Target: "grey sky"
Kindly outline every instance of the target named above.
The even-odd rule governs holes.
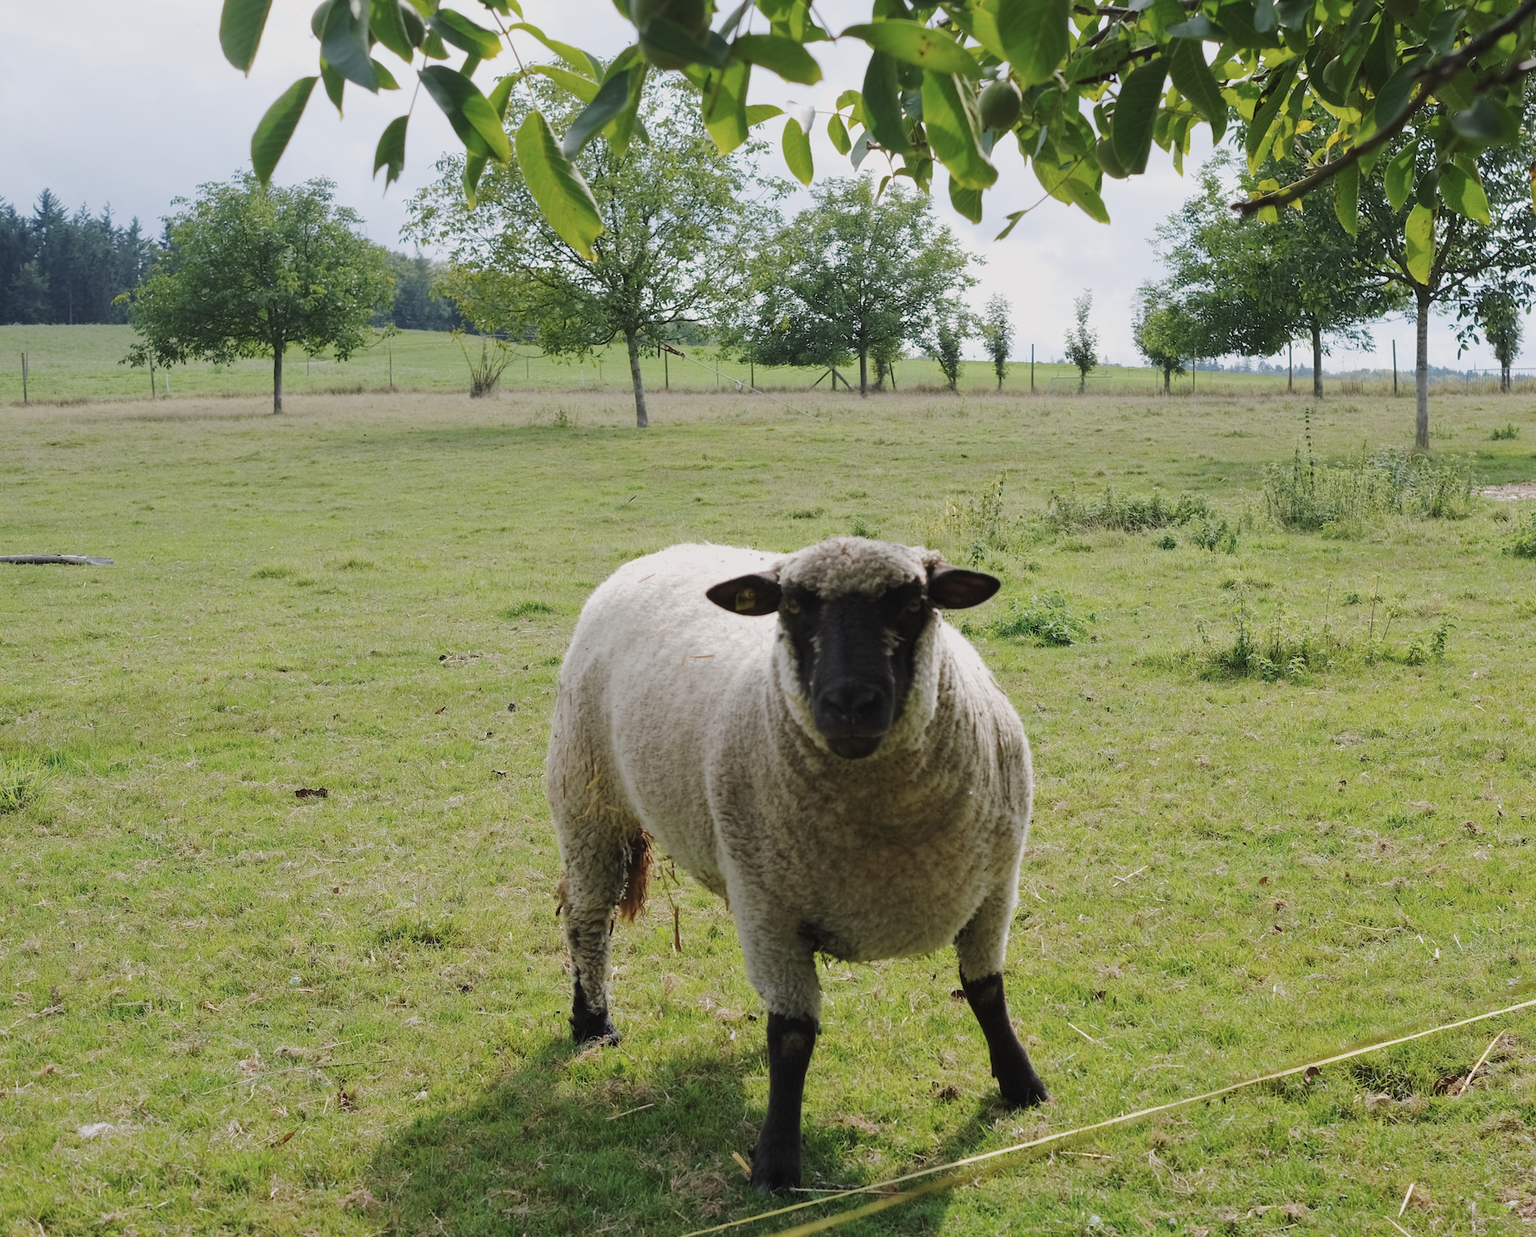
[[[248,164],[249,134],[272,100],[296,78],[315,72],[316,47],[309,33],[310,0],[275,0],[260,52],[248,80],[224,62],[217,42],[219,0],[156,0],[149,4],[83,0],[70,5],[9,2],[4,5],[13,56],[0,80],[0,195],[26,211],[46,186],[70,207],[110,205],[122,219],[137,214],[153,232],[176,195],[192,195],[199,183],[226,178]],[[1042,357],[1059,354],[1074,297],[1091,287],[1103,350],[1114,363],[1137,363],[1129,332],[1136,285],[1160,273],[1148,244],[1154,227],[1194,189],[1155,147],[1150,173],[1125,183],[1106,179],[1104,197],[1115,222],[1107,227],[1049,199],[1024,218],[1006,241],[993,241],[1009,213],[1039,201],[1043,193],[1014,148],[999,145],[1000,185],[987,195],[987,216],[979,228],[954,215],[941,188],[934,194],[936,210],[986,262],[974,297],[978,307],[994,291],[1008,296],[1014,307],[1019,355],[1035,343]],[[410,85],[374,97],[348,86],[343,120],[318,90],[276,175],[284,183],[323,175],[337,182],[339,199],[360,212],[373,239],[396,248],[410,193],[433,178],[433,162],[457,143],[444,118],[424,96],[413,111],[404,178],[386,194],[370,175],[374,145],[383,126],[410,106]],[[620,50],[629,31],[608,0],[523,0],[527,19],[550,34],[606,56]],[[753,101],[781,104],[791,100],[828,109],[840,89],[860,81],[867,50],[820,45],[814,49],[827,75],[821,87],[796,87],[760,70],[754,77]],[[1339,354],[1330,366],[1390,363],[1390,341],[1396,338],[1400,365],[1411,366],[1412,324],[1386,321],[1375,329],[1375,357]],[[851,171],[818,127],[813,142],[818,178]],[[1436,322],[1432,333],[1431,362],[1457,365],[1455,339],[1446,322]],[[858,0],[819,0],[818,10],[837,28],[858,19]],[[513,64],[505,52],[476,76],[486,84]],[[519,37],[518,52],[526,59],[547,58],[533,38]],[[1492,366],[1492,354],[1484,347],[1467,354],[1462,365]],[[780,122],[769,122],[767,135],[776,148]],[[464,0],[460,6],[470,15],[480,6]],[[1521,360],[1536,357],[1535,339]]]

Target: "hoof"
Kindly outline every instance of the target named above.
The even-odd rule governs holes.
[[[798,1156],[791,1162],[767,1158],[760,1152],[754,1156],[751,1185],[759,1193],[766,1196],[784,1193],[799,1186],[801,1181],[801,1168]]]
[[[1026,1108],[1040,1105],[1049,1101],[1050,1097],[1042,1081],[1031,1072],[1030,1076],[1018,1080],[1002,1089],[1002,1098],[1010,1108]]]
[[[572,1017],[570,1021],[573,1039],[577,1044],[591,1046],[606,1046],[617,1045],[622,1038],[606,1012],[599,1015],[590,1014],[582,1018]]]

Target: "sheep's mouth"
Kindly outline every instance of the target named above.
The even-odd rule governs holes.
[[[872,736],[850,735],[834,736],[825,736],[828,745],[834,754],[844,759],[853,760],[862,759],[871,755],[880,747],[885,737],[883,733]]]

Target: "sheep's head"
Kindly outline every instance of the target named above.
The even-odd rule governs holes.
[[[990,598],[1001,584],[994,576],[950,566],[937,552],[851,537],[833,539],[796,553],[767,570],[726,581],[707,590],[709,599],[727,611],[746,616],[777,615],[795,650],[799,675],[816,727],[834,753],[848,760],[873,755],[901,713],[913,678],[916,648],[936,609],[957,609],[976,605]]]

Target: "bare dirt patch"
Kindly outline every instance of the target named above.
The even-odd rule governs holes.
[[[1482,497],[1501,502],[1513,502],[1536,498],[1536,480],[1519,482],[1483,488],[1480,492]]]

